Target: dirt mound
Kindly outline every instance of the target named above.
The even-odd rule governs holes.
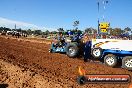
[[[44,79],[44,77],[39,74],[34,74],[36,73],[29,71],[31,70],[23,71],[24,68],[21,68],[17,66],[15,66],[2,60],[1,58],[0,60],[0,82],[4,84],[8,84],[9,88],[28,88],[26,87],[31,88],[35,88],[33,87],[38,88],[51,88],[56,87],[61,88],[63,87],[58,84],[53,83],[52,81],[48,81],[48,79]]]

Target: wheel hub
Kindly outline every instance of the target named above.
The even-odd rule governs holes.
[[[75,53],[75,49],[72,47],[70,47],[69,50],[70,54],[74,54]]]
[[[130,67],[132,67],[132,59],[125,61],[125,66]]]
[[[94,56],[100,56],[101,53],[99,49],[95,49],[93,52]]]
[[[107,57],[106,61],[109,65],[113,65],[114,63],[115,62],[113,57]]]

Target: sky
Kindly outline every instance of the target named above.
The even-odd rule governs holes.
[[[73,22],[77,20],[81,23],[79,25],[78,27],[79,29],[84,30],[87,28],[92,27],[97,29],[97,23],[98,17],[101,23],[103,20],[103,14],[104,16],[104,21],[109,22],[112,28],[118,27],[124,29],[125,27],[129,27],[132,28],[132,0],[108,0],[108,2],[109,3],[105,4],[105,10],[104,7],[103,0],[0,0],[0,26],[3,26],[13,28],[14,28],[15,23],[17,26],[17,28],[23,28],[40,29],[43,31],[47,30],[48,29],[51,31],[55,30],[59,28],[69,29],[73,29]],[[99,2],[99,11],[98,13],[98,10],[97,2]]]

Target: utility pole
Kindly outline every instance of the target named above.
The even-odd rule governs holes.
[[[100,32],[99,27],[99,0],[97,4],[98,6],[98,27],[97,34],[101,33]]]
[[[15,32],[16,30],[16,23],[15,25]]]

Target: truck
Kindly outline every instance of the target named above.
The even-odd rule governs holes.
[[[129,70],[132,70],[132,40],[128,40],[114,39],[93,39],[90,41],[90,45],[91,49],[90,54],[87,52],[88,48],[86,47],[89,47],[89,43],[86,43],[85,45],[84,54],[84,58],[85,58],[89,57],[87,56],[91,54],[92,57],[96,59],[101,60],[105,65],[113,67],[116,67],[119,62],[121,63],[121,67]]]

